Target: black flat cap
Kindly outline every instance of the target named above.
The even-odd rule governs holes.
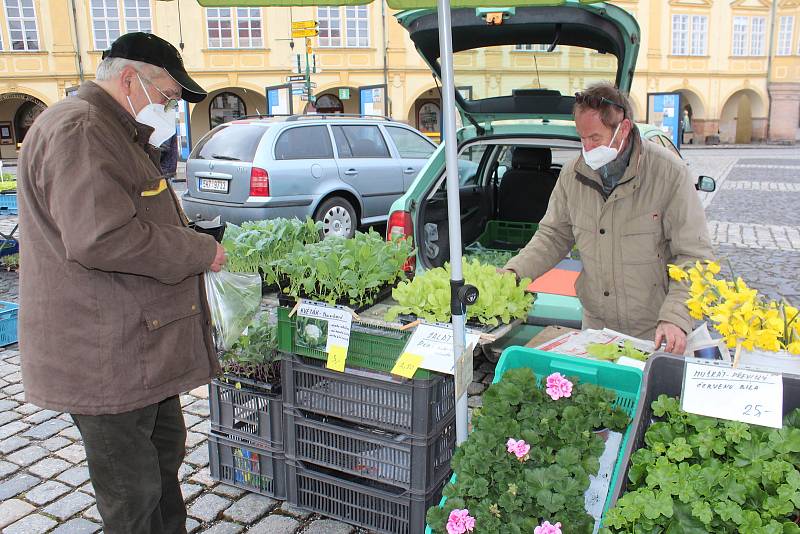
[[[115,57],[143,62],[165,69],[170,75],[182,88],[181,97],[185,100],[192,103],[200,102],[207,96],[207,92],[200,87],[195,81],[190,78],[184,67],[182,58],[178,50],[167,41],[153,34],[140,32],[124,34],[113,42],[110,49],[103,52],[102,58]]]

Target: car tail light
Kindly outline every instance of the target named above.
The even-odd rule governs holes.
[[[405,238],[413,238],[413,223],[411,214],[406,211],[396,211],[391,213],[387,225],[387,233],[386,237],[387,241]],[[403,270],[410,272],[414,270],[416,265],[416,256],[410,256],[403,266]]]
[[[270,197],[269,178],[268,172],[264,169],[256,167],[252,167],[250,179],[250,196],[265,197]]]

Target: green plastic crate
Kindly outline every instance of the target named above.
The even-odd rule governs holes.
[[[403,331],[396,329],[353,321],[346,363],[347,367],[357,367],[377,371],[390,372],[404,349],[411,335],[411,331]],[[296,329],[296,316],[289,317],[290,309],[281,307],[278,311],[278,350],[284,353],[297,355],[322,360],[327,360],[327,354],[323,351],[308,348],[297,345],[295,341]],[[420,369],[414,375],[414,379],[427,379],[433,376],[431,371]]]
[[[538,229],[538,224],[531,223],[493,220],[489,221],[483,233],[478,237],[477,242],[484,247],[489,249],[506,250],[516,250],[525,246],[530,240]]]
[[[622,409],[633,419],[641,396],[642,371],[638,369],[607,362],[592,360],[516,346],[504,350],[496,368],[493,384],[500,381],[505,371],[517,368],[530,368],[537,377],[537,382],[551,373],[558,372],[565,376],[578,378],[580,382],[596,384],[615,391],[617,395],[616,406]],[[621,441],[619,454],[612,475],[603,513],[609,509],[617,479],[624,471],[623,458],[631,435],[635,430],[632,421],[628,426]],[[443,507],[446,501],[444,496],[438,506]],[[431,528],[426,525],[426,534],[432,534]],[[450,482],[456,482],[456,474],[452,475]]]

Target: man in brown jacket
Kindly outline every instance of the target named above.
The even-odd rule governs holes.
[[[218,272],[225,260],[224,250],[210,237],[188,229],[175,195],[159,171],[158,148],[165,136],[174,134],[176,98],[199,103],[207,94],[187,74],[175,47],[153,35],[134,32],[116,40],[98,68],[97,81],[84,83],[76,96],[57,103],[39,117],[25,139],[19,162],[21,226],[25,232],[20,279],[20,343],[23,380],[27,401],[45,408],[70,413],[83,436],[91,479],[106,533],[184,533],[186,514],[177,474],[185,453],[186,432],[178,394],[206,383],[220,371],[212,340],[202,274],[207,268]]]
[[[504,267],[520,276],[536,278],[553,268],[576,243],[584,266],[576,284],[577,294],[584,308],[583,328],[610,328],[636,337],[653,339],[657,348],[664,344],[663,350],[683,354],[692,324],[685,302],[688,296],[685,289],[669,279],[666,265],[713,258],[704,212],[685,164],[668,150],[642,139],[632,120],[631,106],[626,97],[612,85],[602,82],[577,95],[574,111],[576,128],[583,145],[582,154],[564,166],[550,199],[547,211],[531,241]]]

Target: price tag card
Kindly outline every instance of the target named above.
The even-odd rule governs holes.
[[[405,352],[398,359],[395,365],[391,371],[391,373],[407,378],[413,378],[414,375],[419,367],[420,363],[423,361],[423,357],[418,355],[412,354]]]
[[[684,370],[681,406],[684,411],[700,415],[776,428],[782,428],[783,403],[783,382],[780,374],[738,368],[734,369],[729,365],[692,362],[687,359]]]
[[[352,324],[352,313],[349,309],[332,306],[322,303],[304,301],[299,304],[297,312],[298,317],[296,337],[295,341],[297,345],[326,352],[328,356],[327,367],[338,371],[344,371]]]
[[[447,374],[454,374],[453,337],[452,325],[448,325],[421,323],[414,331],[407,344],[403,354],[419,355],[423,358],[418,367]],[[478,342],[480,334],[467,331],[466,336],[466,347],[473,346]]]
[[[473,379],[473,358],[475,345],[468,343],[464,352],[457,362],[456,369],[455,398],[458,399],[462,397],[466,392]]]

